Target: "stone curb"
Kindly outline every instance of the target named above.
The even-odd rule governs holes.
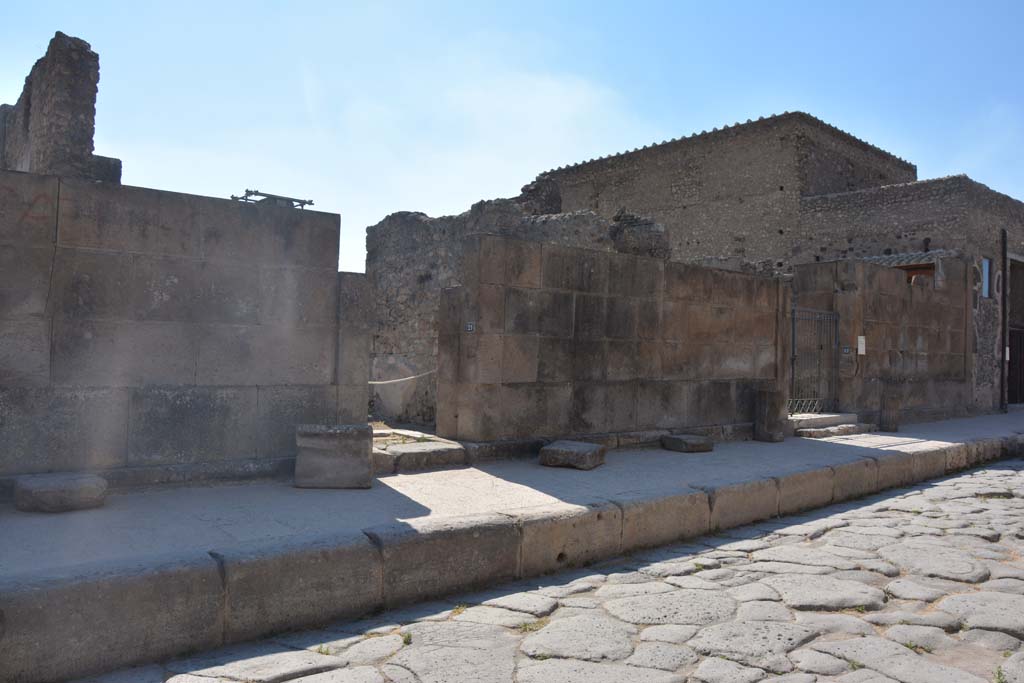
[[[387,608],[440,596],[464,589],[472,589],[514,578],[518,574],[520,531],[508,516],[495,513],[455,517],[414,519],[364,529],[364,533],[377,547],[381,555],[382,579],[382,604]]]
[[[348,617],[355,618],[379,608],[382,603],[382,563],[379,551],[365,534],[350,534],[331,537],[291,538],[278,544],[250,543],[210,552],[210,556],[217,562],[223,586],[223,642],[229,643],[252,639],[289,629],[298,623],[315,624]]]
[[[1024,434],[901,453],[887,452],[831,466],[809,464],[805,470],[671,493],[625,494],[606,500],[555,504],[491,514],[410,520],[364,529],[364,533],[234,546],[177,558],[69,568],[49,575],[11,577],[0,582],[0,680],[16,683],[45,683],[90,675],[286,630],[316,627],[332,620],[354,618],[383,609],[607,559],[622,554],[778,516],[807,510],[944,475],[1006,457],[1024,456]]]
[[[83,565],[53,573],[15,577],[0,582],[0,680],[10,683],[30,683],[58,681],[178,655],[184,652],[217,647],[222,643],[224,590],[217,562],[208,553],[195,553],[187,556],[136,563]]]

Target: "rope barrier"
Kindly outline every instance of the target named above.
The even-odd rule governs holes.
[[[369,385],[384,385],[404,382],[417,379],[436,373],[436,369],[434,369],[429,371],[419,374],[403,378],[381,381],[369,381]]]

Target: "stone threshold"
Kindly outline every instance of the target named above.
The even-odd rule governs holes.
[[[0,610],[5,628],[0,634],[0,680],[40,683],[84,676],[257,638],[281,631],[308,628],[515,579],[536,576],[783,515],[800,512],[931,479],[998,459],[1024,455],[1024,434],[1012,433],[1002,436],[969,438],[959,442],[930,441],[904,450],[877,450],[853,457],[848,453],[816,463],[758,468],[748,477],[706,477],[707,483],[673,490],[645,491],[476,514],[432,515],[330,534],[258,541],[166,556],[63,567],[0,577]]]

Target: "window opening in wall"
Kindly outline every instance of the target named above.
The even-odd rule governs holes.
[[[935,263],[930,263],[928,264],[921,264],[897,267],[907,273],[907,281],[908,283],[912,282],[914,276],[919,275],[925,275],[934,277],[935,273]]]
[[[981,294],[983,298],[991,298],[991,283],[992,261],[988,258],[982,258],[982,271]]]

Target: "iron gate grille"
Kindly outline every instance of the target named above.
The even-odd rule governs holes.
[[[790,414],[830,411],[835,409],[839,355],[838,350],[838,313],[802,308],[794,308],[792,318],[792,370],[789,409]]]

